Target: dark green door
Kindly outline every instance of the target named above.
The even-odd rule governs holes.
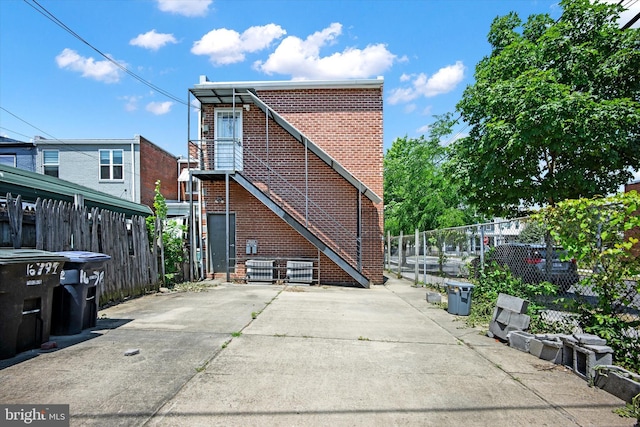
[[[208,241],[210,268],[213,272],[226,272],[226,253],[225,249],[226,237],[226,230],[225,221],[226,215],[223,213],[208,213],[207,218]],[[229,265],[230,269],[235,268],[235,214],[229,213]]]

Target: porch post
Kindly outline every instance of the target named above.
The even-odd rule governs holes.
[[[225,249],[226,255],[225,259],[226,263],[226,281],[230,283],[230,254],[229,250],[230,242],[230,232],[229,221],[230,217],[229,210],[229,175],[228,171],[225,175],[225,230],[226,242]]]

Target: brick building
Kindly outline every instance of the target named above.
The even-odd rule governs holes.
[[[201,181],[201,208],[204,270],[209,275],[225,275],[229,278],[261,277],[265,280],[296,280],[369,287],[369,283],[383,283],[383,206],[381,197],[383,189],[383,80],[302,81],[215,83],[203,78],[189,91],[201,104],[198,138],[190,141],[190,151],[199,159],[200,169],[191,173]],[[305,273],[296,276],[295,266],[309,268],[311,277]],[[265,266],[259,275],[253,266]]]

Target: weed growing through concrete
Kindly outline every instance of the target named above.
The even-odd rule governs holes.
[[[360,336],[359,335],[358,340],[363,341],[370,341],[370,339],[362,336]]]
[[[252,319],[256,319],[259,313],[260,312],[255,312],[255,311],[251,313],[251,315]]]
[[[231,336],[234,337],[240,337],[242,334],[242,332],[232,332]]]

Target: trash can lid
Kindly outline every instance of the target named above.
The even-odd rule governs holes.
[[[66,261],[70,260],[62,254],[58,253],[34,249],[0,249],[0,265],[33,262]]]
[[[111,260],[111,256],[101,253],[85,251],[63,251],[55,253],[63,256],[67,258],[72,262],[77,262],[81,263],[86,262],[91,262]]]

